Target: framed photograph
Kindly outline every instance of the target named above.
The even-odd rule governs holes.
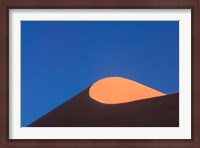
[[[61,1],[23,0],[6,0],[1,2],[1,104],[1,140],[0,147],[84,147],[199,147],[199,60],[199,0],[185,0],[181,1],[175,0],[154,0],[146,1],[130,0],[126,1],[120,0],[105,1],[101,0],[94,1],[90,0],[82,1],[65,0]]]

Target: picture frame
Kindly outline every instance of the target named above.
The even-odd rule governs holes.
[[[100,0],[94,1],[90,0],[82,1],[64,0],[56,1],[52,0],[48,1],[36,0],[6,0],[1,2],[1,82],[1,111],[1,121],[0,134],[1,132],[0,141],[1,139],[0,147],[30,147],[28,146],[36,147],[103,147],[182,147],[192,147],[196,148],[200,146],[199,137],[200,120],[199,115],[199,47],[199,20],[200,14],[199,10],[200,2],[199,0],[185,0],[181,1],[175,0],[161,0],[163,1],[156,0],[152,0],[148,1],[144,0],[141,1],[137,0],[131,0],[125,1],[119,0],[115,1],[115,0],[108,1]],[[191,101],[192,105],[191,126],[191,139],[9,139],[9,95],[10,81],[9,77],[10,73],[9,66],[10,59],[9,54],[9,43],[10,39],[9,32],[9,23],[10,19],[9,17],[9,13],[11,9],[169,9],[167,10],[176,9],[191,9],[191,21],[192,27],[191,31],[192,57],[191,65],[192,69],[192,86]]]

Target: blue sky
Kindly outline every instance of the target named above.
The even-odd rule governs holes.
[[[22,21],[21,24],[21,64],[22,68],[21,83],[21,99],[22,113],[21,126],[26,126],[64,102],[71,98],[101,78],[112,76],[118,76],[130,79],[138,82],[165,93],[168,94],[174,93],[179,91],[179,35],[179,21]]]

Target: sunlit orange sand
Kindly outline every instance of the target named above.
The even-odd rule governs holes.
[[[129,102],[139,100],[144,99],[161,96],[166,95],[163,93],[158,91],[144,85],[128,79],[119,77],[108,77],[95,82],[90,88],[89,93],[90,97],[99,102],[107,104],[116,104]]]

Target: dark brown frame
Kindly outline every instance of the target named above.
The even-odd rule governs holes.
[[[199,35],[200,25],[200,14],[199,10],[200,6],[200,0],[133,0],[6,0],[1,2],[1,42],[0,67],[1,65],[0,82],[0,91],[1,89],[0,97],[1,101],[0,114],[0,148],[3,147],[38,147],[42,148],[47,147],[153,147],[158,148],[163,147],[186,148],[184,147],[193,148],[200,148],[200,118],[199,95],[200,90],[199,83],[199,61],[199,52],[200,48],[199,47],[200,39]],[[12,139],[12,140],[8,138],[8,134],[9,130],[8,126],[9,96],[9,9],[50,9],[58,8],[57,9],[61,8],[70,9],[74,8],[81,9],[79,8],[92,9],[104,9],[108,8],[115,9],[137,9],[141,8],[146,9],[182,9],[186,8],[192,10],[192,140],[178,140],[180,139],[173,140],[167,139],[169,140],[143,140],[145,139],[137,140],[75,140],[31,140],[20,139],[22,140]]]

